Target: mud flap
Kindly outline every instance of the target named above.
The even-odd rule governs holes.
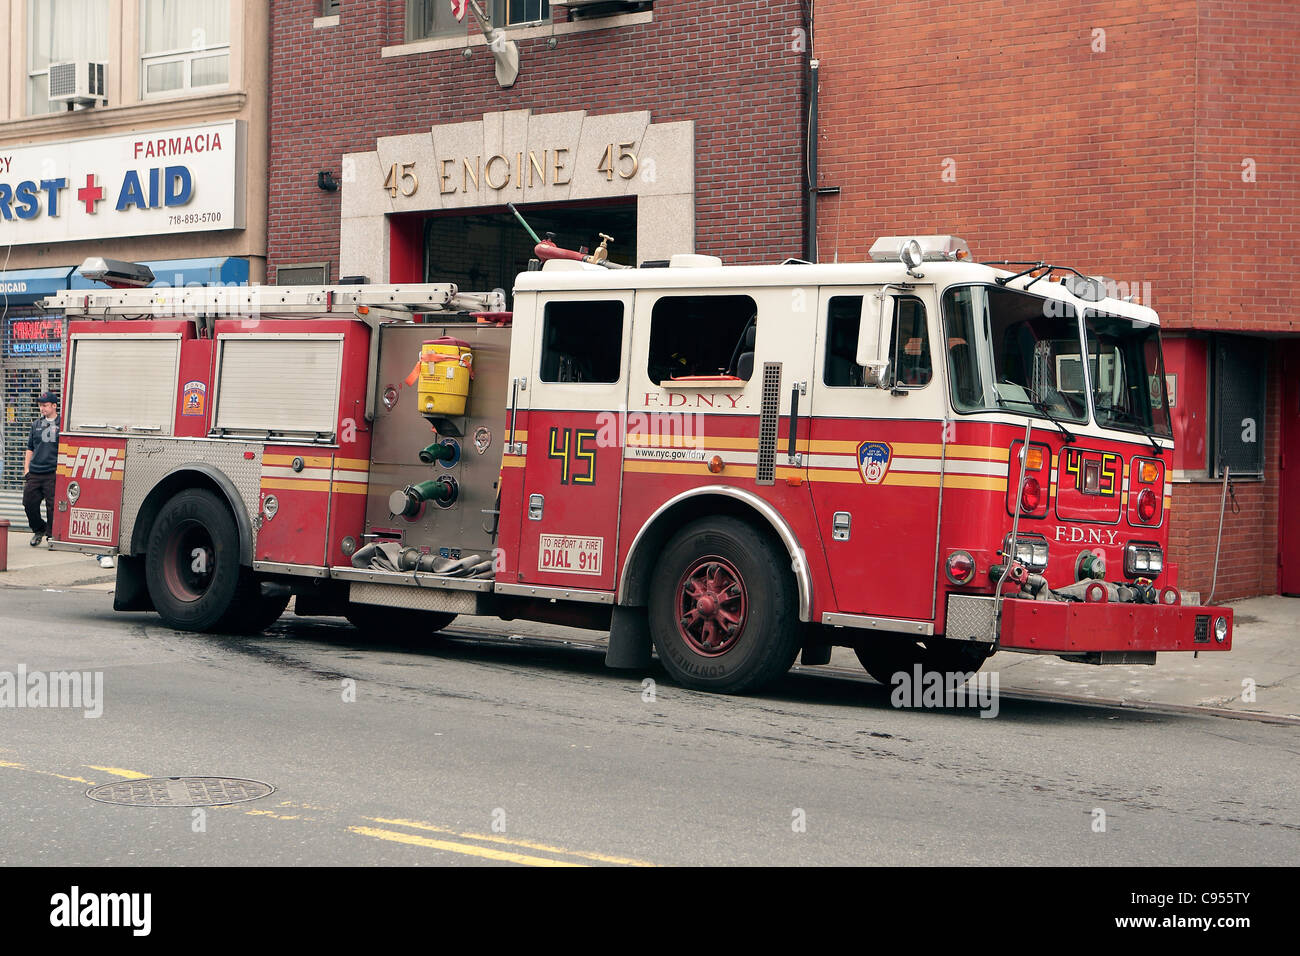
[[[618,669],[647,669],[651,664],[651,653],[652,643],[646,609],[642,607],[630,607],[614,606],[610,628],[610,634],[605,663],[607,667]]]
[[[155,607],[148,591],[145,574],[145,559],[141,556],[117,555],[116,578],[114,593],[114,611],[154,611]]]

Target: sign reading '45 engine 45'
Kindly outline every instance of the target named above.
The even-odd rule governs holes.
[[[151,130],[100,138],[37,144],[9,149],[0,146],[0,244],[29,244],[130,236],[244,228],[244,125],[240,120],[175,129]]]

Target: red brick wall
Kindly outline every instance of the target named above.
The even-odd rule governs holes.
[[[822,60],[821,178],[843,192],[819,206],[820,258],[863,259],[875,236],[911,232],[953,233],[968,240],[976,259],[1046,259],[1132,284],[1151,283],[1154,306],[1167,317],[1187,314],[1190,297],[1193,188],[1192,171],[1196,33],[1193,0],[1118,0],[1106,3],[1065,0],[1049,9],[1025,1],[982,0],[936,7],[907,0],[882,0],[866,8],[856,3],[817,4],[817,56]],[[1094,30],[1104,30],[1105,51],[1094,51]]]
[[[272,5],[271,60],[269,282],[278,263],[330,260],[337,275],[339,196],[316,189],[316,171],[328,169],[339,175],[341,153],[374,150],[376,138],[427,131],[432,125],[477,119],[485,112],[529,108],[538,113],[585,109],[594,115],[648,109],[654,122],[696,120],[696,250],[740,263],[769,262],[802,252],[803,55],[792,50],[791,36],[800,25],[800,0],[656,4],[652,24],[561,36],[554,51],[541,39],[520,41],[522,72],[514,88],[503,90],[495,82],[489,53],[480,45],[467,61],[458,50],[381,59],[381,47],[403,43],[403,1],[345,2],[339,27],[312,29],[315,4],[280,0]]]
[[[1195,233],[1197,237],[1195,281],[1191,320],[1197,327],[1300,332],[1293,276],[1300,247],[1300,3],[1292,0],[1198,0]],[[1245,160],[1254,160],[1253,183],[1248,168],[1242,168]]]
[[[868,6],[845,1],[817,4],[817,56],[822,60],[820,181],[843,191],[819,206],[820,258],[861,259],[878,235],[916,232],[957,234],[968,240],[976,259],[1042,259],[1139,286],[1143,301],[1159,310],[1165,327],[1300,332],[1290,282],[1300,238],[1300,5],[1291,0],[1063,0],[1048,11],[1025,0],[979,0],[936,8],[909,0],[881,0]],[[1240,512],[1226,516],[1216,600],[1276,591],[1277,577],[1278,371],[1271,366],[1265,442],[1267,477],[1235,484]],[[1185,586],[1210,592],[1220,491],[1218,484],[1178,484],[1174,491],[1170,549]],[[1255,160],[1255,183],[1242,182],[1242,160]],[[1204,399],[1180,392],[1179,402]]]

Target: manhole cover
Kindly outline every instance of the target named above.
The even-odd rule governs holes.
[[[216,777],[168,777],[164,778],[146,778],[101,785],[87,790],[87,796],[101,802],[119,805],[161,807],[192,807],[224,805],[260,799],[274,792],[274,787],[268,784],[247,779]]]

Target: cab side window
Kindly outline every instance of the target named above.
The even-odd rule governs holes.
[[[896,303],[896,321],[894,325],[891,346],[895,385],[902,387],[921,387],[927,385],[932,377],[932,365],[927,332],[924,304],[917,298],[897,298]]]
[[[927,385],[933,376],[924,305],[919,299],[899,297],[895,299],[894,315],[885,317],[891,328],[889,351],[890,365],[890,379],[896,387],[921,387]],[[828,303],[823,380],[825,385],[837,387],[865,387],[864,370],[856,361],[859,327],[863,298],[859,296],[833,296]]]
[[[657,300],[652,309],[647,374],[651,381],[659,383],[699,376],[732,378],[747,382],[753,373],[757,325],[757,307],[754,299],[746,295],[664,295]]]
[[[620,301],[546,302],[544,313],[543,337],[539,375],[541,381],[551,383],[616,383],[620,377],[624,308]]]
[[[825,359],[823,373],[823,383],[829,386],[846,387],[865,387],[863,367],[856,364],[856,357],[861,309],[863,300],[861,296],[834,296],[829,300],[828,309]]]

